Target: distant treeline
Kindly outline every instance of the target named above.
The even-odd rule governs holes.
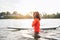
[[[0,12],[0,19],[21,19],[32,18],[32,16],[28,14],[24,15],[22,15],[22,14],[15,11],[12,13],[11,14],[8,10],[7,12]]]
[[[56,14],[43,14],[42,18],[60,18],[60,13],[57,12]]]
[[[15,11],[12,13],[11,14],[8,10],[7,12],[0,12],[0,19],[31,19],[32,17],[33,16],[29,15],[29,13],[25,15],[22,15],[22,14]],[[60,13],[57,12],[56,14],[46,14],[40,15],[42,19],[43,18],[60,18]]]

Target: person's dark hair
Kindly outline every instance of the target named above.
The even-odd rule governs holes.
[[[40,21],[40,16],[39,12],[35,12],[33,13],[34,17],[34,18],[38,18]]]

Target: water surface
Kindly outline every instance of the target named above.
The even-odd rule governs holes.
[[[26,27],[24,28],[29,27],[30,29],[31,25],[31,24],[33,20],[33,19],[1,19],[0,22],[0,40],[33,40],[35,39],[29,37],[32,37],[33,33],[34,35],[33,30],[20,30],[10,29],[5,28],[9,26],[14,27]],[[41,30],[40,34],[38,34],[42,37],[38,39],[41,40],[60,40],[60,27],[55,30]],[[41,27],[49,27],[60,26],[60,19],[42,19],[41,22]]]

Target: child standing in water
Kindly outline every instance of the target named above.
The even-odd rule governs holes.
[[[32,26],[34,30],[34,38],[40,38],[40,36],[38,35],[40,31],[40,16],[39,12],[34,12],[33,15],[34,21],[32,22]]]

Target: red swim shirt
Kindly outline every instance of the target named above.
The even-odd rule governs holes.
[[[40,32],[40,20],[37,18],[36,17],[32,23],[32,27],[34,28],[34,32]]]

